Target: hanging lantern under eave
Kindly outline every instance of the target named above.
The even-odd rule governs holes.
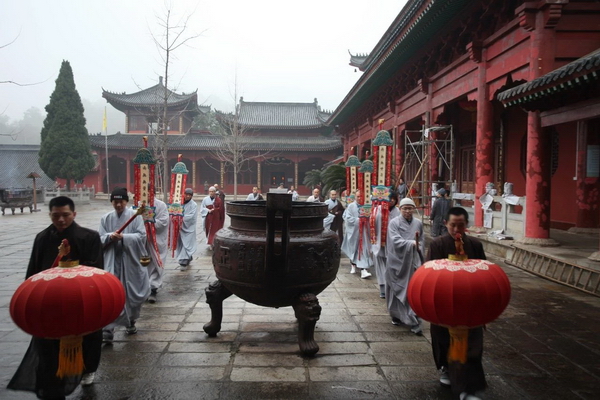
[[[440,259],[427,262],[417,269],[409,283],[408,290],[408,298],[410,306],[418,316],[434,324],[448,327],[451,338],[451,345],[447,360],[466,363],[467,353],[468,329],[478,327],[491,322],[498,318],[509,303],[511,291],[510,283],[505,273],[498,265],[486,260],[473,259],[462,261],[456,261],[448,259]]]
[[[40,338],[60,339],[59,361],[56,375],[60,378],[67,376],[81,375],[84,368],[81,344],[83,336],[98,330],[114,321],[121,313],[125,304],[125,291],[118,278],[106,271],[93,267],[77,265],[77,261],[60,262],[58,267],[46,270],[32,276],[23,282],[13,294],[10,305],[10,315],[17,326],[27,333]]]

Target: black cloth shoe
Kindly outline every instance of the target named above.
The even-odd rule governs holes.
[[[148,298],[148,302],[152,304],[156,303],[157,299],[157,290],[152,288],[150,296]]]
[[[132,335],[137,333],[137,329],[135,325],[136,320],[131,320],[130,323],[130,327],[129,325],[126,329],[126,333],[129,335]]]
[[[112,344],[114,336],[113,332],[114,331],[106,329],[108,330],[103,330],[102,335],[103,339],[103,343]]]

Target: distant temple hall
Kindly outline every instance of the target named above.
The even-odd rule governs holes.
[[[188,185],[199,193],[205,193],[210,185],[217,183],[228,193],[233,193],[234,176],[232,167],[223,153],[223,137],[207,130],[193,129],[193,121],[197,115],[209,113],[210,107],[197,105],[197,92],[177,94],[164,87],[162,77],[157,85],[136,93],[120,94],[103,91],[103,97],[114,107],[126,114],[125,132],[106,136],[100,135],[90,136],[91,147],[98,160],[98,168],[85,178],[86,183],[97,187],[99,191],[107,192],[118,186],[133,187],[133,159],[138,149],[143,146],[142,135],[149,135],[149,149],[157,144],[156,134],[158,115],[163,109],[164,98],[167,97],[168,144],[169,169],[176,163],[178,154],[183,154],[183,161],[189,170]],[[244,162],[238,172],[238,194],[248,194],[255,185],[263,192],[282,184],[286,187],[295,186],[301,194],[310,194],[310,189],[302,185],[305,174],[312,169],[320,169],[327,163],[341,156],[342,142],[325,123],[331,114],[321,110],[316,99],[310,103],[247,102],[241,98],[237,107],[237,122],[240,127]],[[233,117],[229,114],[217,114],[222,123],[231,123]],[[108,167],[110,188],[106,188],[106,146],[108,150]]]

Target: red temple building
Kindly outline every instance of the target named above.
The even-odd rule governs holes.
[[[361,71],[362,75],[334,112],[328,122],[342,136],[344,156],[357,155],[361,161],[371,154],[371,142],[381,127],[392,134],[394,141],[395,172],[402,175],[410,185],[414,180],[418,198],[426,214],[434,182],[465,196],[463,203],[474,215],[473,225],[483,227],[485,218],[479,197],[486,193],[486,184],[493,182],[501,195],[505,182],[513,183],[513,194],[524,198],[522,242],[548,246],[556,244],[549,236],[550,228],[600,228],[600,78],[600,3],[593,1],[544,0],[527,2],[518,0],[409,0],[372,51],[368,55],[351,56],[350,64]]]
[[[342,147],[341,140],[325,122],[331,114],[321,110],[316,99],[311,103],[245,102],[242,97],[237,107],[237,121],[239,130],[243,136],[245,161],[238,171],[237,194],[244,197],[257,185],[263,193],[282,184],[287,188],[294,185],[301,195],[308,195],[312,189],[302,186],[305,173],[320,167],[341,155]],[[165,89],[161,80],[158,85],[132,94],[117,94],[104,91],[103,96],[110,104],[126,114],[125,132],[106,136],[98,135],[90,137],[92,149],[98,160],[98,168],[85,179],[87,185],[94,185],[101,191],[108,192],[106,174],[106,153],[108,153],[109,189],[119,186],[133,187],[133,160],[138,149],[143,146],[142,135],[149,135],[149,148],[154,148],[157,136],[152,134],[156,129],[157,114],[163,109],[161,101],[165,98]],[[168,91],[168,127],[169,167],[174,166],[180,153],[189,171],[187,183],[197,193],[207,193],[208,187],[216,183],[228,193],[234,194],[234,183],[233,168],[222,151],[224,144],[222,136],[205,131],[192,128],[195,115],[209,111],[210,107],[197,106],[197,93],[179,94]],[[225,120],[232,115],[221,114]]]

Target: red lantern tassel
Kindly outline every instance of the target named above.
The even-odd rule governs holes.
[[[66,376],[76,376],[81,375],[84,369],[84,366],[82,350],[82,336],[68,336],[70,337],[61,338],[60,341],[59,353],[58,368],[56,376],[61,379]]]
[[[450,340],[450,345],[448,353],[448,361],[451,362],[456,361],[462,364],[465,364],[467,360],[468,342],[468,328],[453,328],[449,328]]]

